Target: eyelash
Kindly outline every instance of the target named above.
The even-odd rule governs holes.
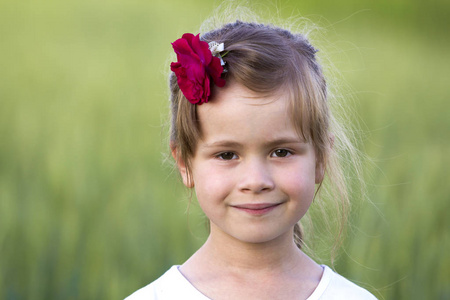
[[[216,158],[223,160],[231,160],[235,158],[236,157],[237,159],[237,155],[233,152],[229,151],[228,152],[224,152],[220,153],[217,155],[216,154]],[[233,157],[229,159],[226,159],[222,156],[227,155],[231,155],[229,154],[233,155]]]
[[[270,157],[274,157],[283,158],[292,155],[292,151],[286,149],[280,148],[282,149],[277,149],[272,152],[271,151]],[[226,152],[223,152],[216,155],[216,158],[223,160],[229,160],[236,159],[237,157],[237,156],[234,152],[230,151]],[[285,156],[280,156],[276,155],[277,152],[283,151],[284,155]],[[230,156],[228,155],[232,155],[232,157],[230,158],[224,158],[225,155]]]
[[[291,151],[287,149],[280,148],[275,150],[271,153],[271,157],[281,157],[281,158],[289,156],[293,154],[292,151]],[[274,156],[278,151],[282,151],[286,153],[285,154],[284,156]]]

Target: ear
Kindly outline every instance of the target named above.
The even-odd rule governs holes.
[[[326,163],[324,158],[322,158],[320,162],[317,158],[316,161],[315,179],[315,183],[318,184],[322,183],[323,179],[324,179],[325,173]],[[334,135],[330,133],[329,138],[329,144],[330,150],[333,148],[335,137]]]
[[[172,157],[173,157],[176,163],[184,184],[185,186],[189,188],[193,188],[194,184],[190,177],[185,163],[182,159],[178,157],[177,150],[176,146],[171,142],[170,145]]]
[[[324,162],[319,162],[317,159],[316,161],[315,178],[315,183],[318,184],[322,183],[323,179],[324,179],[324,175],[325,169]]]

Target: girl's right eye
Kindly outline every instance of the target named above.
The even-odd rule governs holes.
[[[236,159],[237,157],[235,153],[231,152],[224,152],[219,154],[218,153],[217,158],[224,160],[229,160]]]

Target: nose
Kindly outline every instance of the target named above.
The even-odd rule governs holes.
[[[241,164],[239,172],[239,178],[238,187],[240,191],[247,193],[261,193],[273,190],[275,185],[272,175],[271,169],[269,164],[263,159],[253,158],[255,159],[250,159],[243,162]]]

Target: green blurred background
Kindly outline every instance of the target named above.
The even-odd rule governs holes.
[[[170,43],[186,32],[198,32],[199,26],[220,2],[203,0],[57,1],[24,1],[2,0],[0,7],[0,299],[120,299],[155,279],[173,264],[182,264],[205,239],[204,219],[194,204],[186,215],[189,193],[184,190],[169,163],[163,161],[167,146],[166,140],[168,107],[166,77],[171,50]],[[450,173],[450,112],[449,1],[366,0],[316,1],[279,0],[275,6],[269,1],[259,1],[256,6],[273,12],[277,7],[282,17],[301,14],[324,28],[318,42],[332,50],[327,53],[350,86],[344,97],[352,98],[362,129],[361,148],[376,162],[365,167],[370,202],[355,201],[349,235],[335,264],[336,270],[365,287],[381,299],[450,299]],[[329,263],[329,252],[318,253],[320,262]]]

